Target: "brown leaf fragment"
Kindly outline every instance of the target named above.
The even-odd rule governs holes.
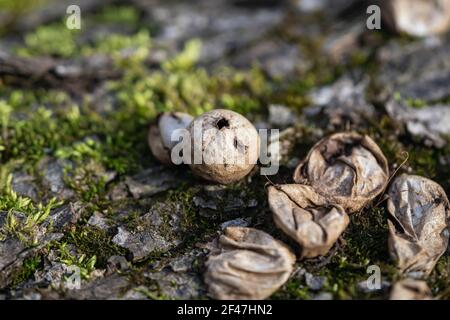
[[[430,274],[438,260],[445,252],[449,241],[450,219],[449,201],[442,187],[435,182],[424,177],[403,174],[394,180],[389,191],[388,210],[391,216],[388,222],[389,230],[389,250],[391,256],[401,271],[415,277],[425,277]]]
[[[360,210],[384,190],[388,182],[389,174],[388,163],[383,153],[374,141],[366,135],[361,135],[355,132],[344,132],[334,134],[319,141],[310,151],[305,160],[297,166],[293,178],[296,183],[309,185],[318,193],[327,198],[328,202],[341,205],[348,214],[357,212]]]
[[[209,294],[212,298],[221,300],[230,299],[264,299],[268,297],[286,282],[292,272],[295,261],[295,256],[286,245],[276,240],[268,234],[262,231],[251,228],[239,227],[228,227],[220,237],[219,242],[220,253],[216,255],[210,255],[206,263],[205,281],[208,287]]]
[[[431,300],[432,298],[431,292],[426,282],[424,281],[407,278],[398,282],[394,284],[390,294],[390,300]]]
[[[268,189],[268,197],[269,205],[273,213],[275,224],[289,236],[299,243],[302,249],[301,257],[312,258],[321,255],[325,255],[331,248],[349,224],[349,217],[341,206],[329,204],[324,197],[320,196],[312,187],[303,185],[293,184],[285,184],[287,185],[271,186]]]

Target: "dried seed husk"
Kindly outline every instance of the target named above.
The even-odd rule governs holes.
[[[432,298],[431,291],[425,281],[411,279],[407,278],[398,282],[394,284],[390,294],[390,300],[431,300]]]
[[[328,202],[341,205],[348,214],[358,212],[384,190],[388,182],[389,174],[388,163],[384,155],[378,146],[370,137],[353,132],[343,132],[334,134],[319,141],[309,152],[305,160],[297,166],[293,178],[296,183],[309,185],[318,193],[327,198]]]
[[[401,271],[415,277],[425,277],[430,274],[438,260],[446,250],[449,241],[450,219],[449,203],[446,195],[442,187],[432,180],[419,176],[403,174],[394,180],[389,191],[388,210],[391,216],[388,222],[389,232],[389,250],[391,256]]]
[[[405,33],[414,36],[421,37],[439,34],[449,31],[450,25],[450,1],[446,0],[383,0],[382,5],[382,10],[383,20],[393,32]]]
[[[215,299],[264,299],[268,297],[286,282],[292,272],[295,261],[295,256],[288,247],[263,231],[251,228],[237,227],[227,227],[219,239],[220,254],[210,255],[206,263],[205,281],[208,287],[209,295]]]
[[[325,255],[331,248],[349,224],[349,217],[341,206],[329,204],[324,197],[320,196],[312,187],[303,185],[293,184],[285,184],[287,185],[271,186],[268,189],[268,197],[269,205],[273,213],[275,224],[300,245],[302,250],[301,256],[307,258],[316,257],[320,255]]]
[[[171,137],[173,132],[178,129],[186,129],[192,121],[193,117],[185,113],[179,112],[164,112],[158,116],[155,122],[150,125],[148,136],[148,143],[151,150],[156,159],[163,164],[170,165],[172,164],[171,155],[171,150],[178,141],[172,141]]]
[[[149,129],[148,134],[147,140],[152,153],[157,160],[161,163],[167,165],[172,164],[170,153],[170,149],[165,146],[162,141],[159,127],[156,123],[156,125],[151,125]]]
[[[192,148],[192,160],[190,166],[193,172],[204,179],[223,184],[235,182],[248,175],[257,162],[259,155],[260,141],[258,133],[253,125],[250,121],[240,114],[230,110],[220,109],[216,109],[205,113],[195,119],[189,127],[191,136]],[[196,163],[196,153],[201,157],[201,163]],[[195,130],[199,128],[202,130]]]

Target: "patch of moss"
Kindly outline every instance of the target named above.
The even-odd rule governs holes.
[[[44,4],[49,0],[38,0],[34,1],[24,0],[0,0],[0,11],[5,14],[1,16],[3,20],[0,24],[0,35],[5,34],[9,31],[10,27],[17,23],[23,15]]]
[[[99,114],[93,111],[89,107],[83,108],[73,104],[69,98],[63,95],[56,100],[57,96],[51,101],[42,101],[38,92],[36,96],[25,95],[17,91],[12,91],[8,100],[15,102],[9,103],[2,102],[6,107],[2,109],[0,126],[2,133],[0,137],[0,160],[4,163],[14,159],[22,159],[26,164],[36,163],[45,155],[52,155],[78,162],[82,162],[91,159],[99,162],[107,168],[122,173],[136,169],[141,154],[146,155],[147,148],[145,143],[146,125],[132,122],[132,115],[125,110],[121,113],[107,114],[107,120],[101,118]],[[17,104],[39,104],[44,102],[50,107],[37,107],[34,112],[22,113],[20,109],[15,111]],[[86,138],[95,136],[99,139]],[[138,144],[142,148],[135,148]]]
[[[62,263],[68,266],[77,266],[80,271],[80,275],[81,279],[89,279],[91,273],[95,270],[95,266],[97,261],[97,257],[98,256],[94,255],[88,258],[85,254],[76,255],[71,252],[70,251],[67,246],[66,242],[59,243],[57,251],[58,252],[58,256],[57,260]]]
[[[161,67],[165,70],[169,72],[181,71],[186,70],[190,70],[194,67],[200,56],[201,52],[202,44],[200,40],[196,39],[193,39],[186,42],[184,49],[178,54],[173,57],[168,59],[162,63]]]
[[[351,222],[344,236],[343,250],[346,250],[347,262],[365,266],[374,261],[385,261],[389,260],[387,249],[387,238],[388,234],[387,221],[387,213],[386,208],[382,205],[385,203],[381,203],[376,207],[370,208],[359,214],[350,216]],[[374,202],[380,201],[381,198],[377,198]]]
[[[232,74],[229,70],[222,70],[210,76],[204,69],[192,69],[194,70],[156,71],[149,76],[142,76],[135,73],[126,76],[126,82],[115,82],[111,83],[112,90],[116,91],[117,97],[120,103],[129,110],[134,110],[138,121],[142,118],[146,121],[155,117],[159,112],[168,111],[181,111],[196,115],[215,108],[227,108],[245,114],[249,112],[258,110],[262,107],[261,98],[269,93],[267,86],[256,72]]]
[[[106,268],[107,261],[111,255],[126,255],[127,251],[113,243],[111,237],[104,231],[92,226],[81,226],[74,231],[70,231],[61,241],[75,246],[80,253],[90,257],[95,256],[96,258],[96,267],[101,268]]]
[[[118,60],[121,56],[121,52],[123,49],[134,50],[133,56],[139,55],[142,59],[148,55],[151,44],[150,36],[147,30],[141,30],[136,33],[131,35],[121,34],[111,34],[107,37],[98,38],[92,46],[86,45],[80,49],[81,55],[87,56],[95,54],[108,54]]]
[[[443,257],[442,256],[439,260],[428,280],[428,284],[429,284],[433,294],[437,296],[440,299],[450,299],[450,257],[447,252]]]
[[[94,205],[99,203],[104,195],[106,190],[106,173],[103,167],[94,161],[92,160],[85,165],[71,169],[66,169],[65,176],[65,181],[68,186],[76,192],[83,201],[88,202]]]
[[[146,281],[147,283],[147,287],[140,287],[135,289],[136,291],[141,293],[151,300],[173,300],[173,298],[165,294],[160,291],[158,283],[155,281]]]
[[[217,230],[218,222],[214,219],[207,218],[199,214],[198,210],[194,207],[193,200],[195,193],[191,190],[187,190],[183,191],[170,191],[166,200],[169,204],[171,202],[177,205],[180,211],[180,225],[183,232],[183,247],[188,247],[204,239],[206,235],[211,235]]]
[[[423,108],[427,105],[426,101],[425,101],[421,99],[416,98],[416,99],[409,98],[407,99],[406,100],[406,104],[411,107],[414,108],[418,109]]]
[[[92,18],[96,23],[125,25],[136,26],[138,23],[139,15],[139,11],[134,7],[126,5],[115,5],[111,6],[106,7],[98,13],[93,16]]]
[[[38,243],[39,226],[46,221],[52,209],[60,206],[63,202],[58,202],[55,198],[51,199],[46,203],[33,203],[32,199],[30,198],[18,195],[12,188],[12,177],[10,174],[5,182],[5,186],[0,186],[0,212],[6,215],[5,220],[0,229],[0,241],[4,240],[9,236],[14,236],[16,237],[27,246],[32,246]]]
[[[295,277],[291,277],[287,283],[283,285],[283,287],[272,295],[270,299],[281,300],[290,300],[294,299],[307,300],[311,299],[313,294],[306,284],[297,277],[293,276]]]
[[[151,44],[151,40],[148,30],[144,29],[140,30],[133,34],[112,33],[105,37],[99,37],[89,42],[82,42],[83,38],[79,37],[84,33],[86,28],[79,30],[71,30],[67,28],[64,21],[40,26],[35,30],[24,35],[24,45],[16,47],[15,52],[20,56],[26,57],[39,56],[50,56],[66,58],[74,58],[82,56],[89,56],[95,54],[107,54],[112,56],[120,65],[127,61],[134,60],[142,60],[148,55]],[[130,50],[127,54],[122,54],[123,49]]]
[[[0,152],[0,160],[5,161],[12,159],[23,159],[27,162],[35,163],[39,161],[41,157],[47,154],[52,155],[57,149],[69,145],[80,136],[80,138],[86,134],[85,127],[94,125],[92,119],[85,117],[77,117],[74,112],[77,108],[62,108],[56,111],[43,107],[36,107],[33,112],[26,113],[17,112],[9,115],[9,120],[7,124],[3,126],[4,136],[0,136],[0,144],[3,148]]]
[[[26,46],[17,49],[17,54],[24,57],[35,56],[44,56],[46,55],[64,57],[71,57],[76,53],[77,49],[76,37],[79,32],[76,30],[71,30],[67,28],[63,21],[49,25],[40,26],[34,31],[25,35],[24,41]]]
[[[383,280],[391,280],[395,272],[389,264],[389,259],[387,241],[388,232],[387,227],[387,216],[386,209],[380,205],[369,209],[359,214],[352,215],[350,224],[347,230],[344,234],[337,254],[332,258],[331,263],[323,272],[329,280],[329,285],[327,289],[331,291],[338,298],[345,299],[359,297],[364,297],[364,293],[359,291],[357,287],[359,282],[367,280],[370,276],[366,269],[371,265],[379,266],[382,274]],[[375,292],[369,296],[375,297],[383,292]]]
[[[34,276],[35,272],[43,267],[43,261],[42,256],[38,255],[34,255],[34,256],[27,258],[23,261],[22,266],[18,271],[16,271],[12,277],[11,283],[8,287],[14,288],[21,284],[22,283],[28,280],[33,276]]]

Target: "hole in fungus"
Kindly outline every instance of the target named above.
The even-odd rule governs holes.
[[[221,130],[223,128],[229,128],[229,124],[230,125],[228,120],[224,118],[221,118],[221,119],[217,121],[216,125],[219,130]]]

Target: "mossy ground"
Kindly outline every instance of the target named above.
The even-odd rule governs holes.
[[[85,23],[90,27],[79,31],[70,31],[60,22],[43,25],[25,35],[12,50],[22,57],[50,57],[70,59],[97,54],[109,54],[122,77],[99,84],[104,88],[101,104],[95,100],[91,92],[71,93],[56,88],[26,87],[14,87],[0,80],[0,153],[2,192],[0,198],[0,210],[21,209],[30,215],[45,211],[46,204],[39,205],[28,200],[19,199],[10,192],[8,176],[18,168],[34,176],[40,174],[36,164],[45,156],[68,160],[76,165],[66,168],[66,184],[76,192],[77,198],[87,205],[86,215],[62,239],[44,250],[56,249],[61,253],[61,260],[79,264],[88,272],[94,268],[105,268],[107,259],[112,255],[126,255],[127,251],[113,244],[109,235],[85,224],[93,211],[110,212],[114,204],[107,196],[109,186],[99,172],[114,171],[117,175],[112,185],[154,163],[146,141],[148,124],[160,111],[183,111],[196,115],[213,108],[221,107],[237,111],[253,119],[266,118],[268,105],[274,103],[284,104],[299,112],[309,103],[306,93],[311,89],[330,83],[348,69],[359,68],[368,73],[375,72],[377,67],[365,51],[355,52],[346,64],[334,64],[317,54],[317,43],[308,39],[294,39],[306,52],[306,59],[312,60],[312,67],[303,74],[290,80],[271,79],[256,65],[248,70],[238,70],[228,67],[210,70],[196,65],[202,43],[195,39],[186,42],[185,47],[177,55],[169,57],[156,66],[149,66],[145,58],[153,51],[152,27],[139,24],[139,10],[129,6],[109,7],[88,16]],[[351,217],[351,224],[338,244],[333,256],[318,260],[299,262],[298,265],[327,279],[321,291],[331,292],[336,299],[385,298],[385,292],[366,294],[357,289],[357,284],[368,278],[367,267],[373,264],[380,266],[384,280],[392,282],[401,277],[390,261],[387,250],[387,216],[385,204],[380,196],[380,202]],[[440,158],[449,155],[449,148],[439,150],[425,147],[412,139],[381,112],[380,118],[375,120],[367,127],[355,129],[371,135],[384,151],[393,169],[401,164],[412,172],[434,179],[450,191],[450,168],[441,166]],[[192,205],[196,188],[195,181],[181,181],[178,188],[159,196],[158,201],[180,204],[184,244],[177,249],[163,254],[156,254],[134,266],[138,270],[165,256],[174,256],[200,242],[208,240],[214,235],[225,218],[208,219],[200,215]],[[228,191],[237,196],[258,199],[258,209],[244,213],[260,223],[259,227],[265,229],[287,241],[272,225],[265,198],[265,185],[268,180],[256,175],[250,184],[243,182],[229,187]],[[450,258],[447,254],[442,257],[428,281],[433,293],[443,298],[449,298],[450,277],[449,272]],[[311,299],[316,293],[307,287],[304,280],[294,277],[272,298]],[[11,287],[19,286],[43,266],[42,261],[45,251],[25,260],[22,268],[15,277]],[[82,35],[100,25],[121,25],[126,33],[109,33],[106,37],[98,36],[84,42]],[[298,127],[303,133],[293,154],[301,159],[314,142],[308,137],[308,127]],[[74,246],[78,254],[75,258],[63,248],[68,244]],[[289,179],[290,170],[282,166],[279,179]],[[18,12],[27,8],[18,3],[16,7],[7,1]],[[385,34],[378,34],[379,42],[387,41]],[[421,101],[411,101],[412,106],[421,107]],[[162,297],[149,290],[149,297]],[[133,215],[127,223],[133,228]],[[133,50],[124,54],[124,48]]]

